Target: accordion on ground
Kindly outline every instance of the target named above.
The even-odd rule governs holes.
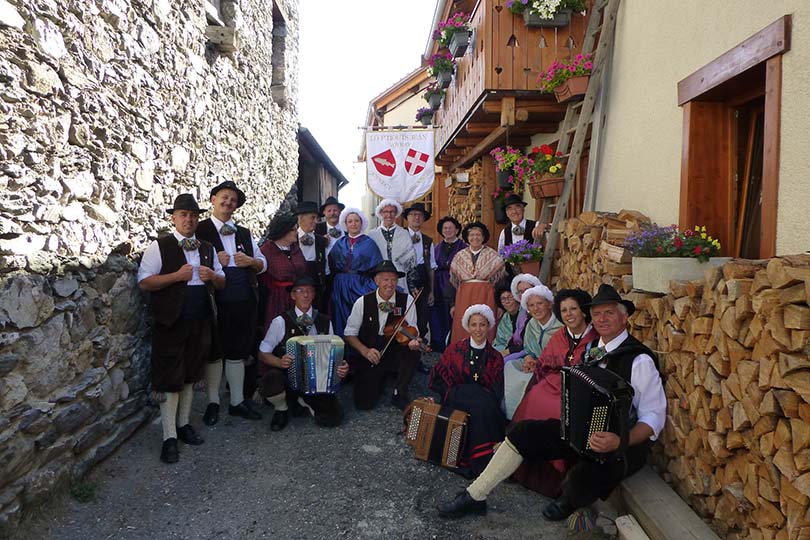
[[[287,370],[287,377],[291,389],[306,394],[333,394],[337,392],[340,386],[340,379],[337,373],[337,368],[342,362],[344,355],[344,342],[340,337],[329,335],[320,335],[316,336],[298,336],[288,339],[286,346],[286,353],[294,359],[292,364]]]
[[[626,444],[629,433],[629,414],[634,394],[632,386],[624,379],[612,371],[597,366],[579,365],[562,368],[561,401],[561,437],[579,454],[599,462],[607,462],[615,456],[616,452],[608,454],[595,452],[591,449],[589,439],[594,432],[606,431],[616,433],[622,440],[621,452]]]
[[[406,443],[414,447],[416,459],[432,462],[448,468],[457,468],[464,449],[468,413],[443,406],[423,398],[419,398],[413,401],[404,411],[405,435]]]

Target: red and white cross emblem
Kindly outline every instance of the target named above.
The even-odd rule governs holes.
[[[423,171],[427,163],[430,156],[428,154],[420,152],[412,148],[410,148],[407,153],[405,160],[405,168],[408,173],[412,175],[416,175]]]

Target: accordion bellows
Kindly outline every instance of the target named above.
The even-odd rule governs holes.
[[[344,354],[344,342],[340,337],[332,335],[320,335],[316,336],[299,336],[288,339],[285,352],[295,360],[287,370],[287,378],[291,389],[306,394],[335,394],[340,388],[340,379],[337,373],[337,368],[343,360]]]
[[[421,398],[415,400],[409,405],[404,414],[406,443],[415,448],[415,457],[420,460],[432,462],[448,468],[458,468],[464,447],[468,414]]]

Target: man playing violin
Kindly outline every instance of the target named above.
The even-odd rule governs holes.
[[[396,384],[391,401],[392,405],[404,410],[409,402],[408,388],[420,356],[421,340],[415,331],[404,345],[395,338],[400,334],[398,326],[405,324],[415,329],[418,317],[412,306],[414,302],[411,296],[396,290],[398,279],[404,276],[390,260],[384,260],[371,271],[378,289],[361,297],[354,303],[345,328],[345,341],[363,358],[358,362],[354,382],[354,404],[359,411],[373,408],[384,388],[386,373],[396,374]]]

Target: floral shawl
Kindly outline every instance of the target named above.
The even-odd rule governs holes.
[[[485,245],[478,255],[477,261],[473,263],[473,254],[469,247],[459,252],[454,258],[451,264],[450,271],[450,281],[453,286],[458,288],[461,283],[471,280],[480,280],[487,281],[494,286],[500,279],[506,275],[505,265],[502,259],[495,250]]]

